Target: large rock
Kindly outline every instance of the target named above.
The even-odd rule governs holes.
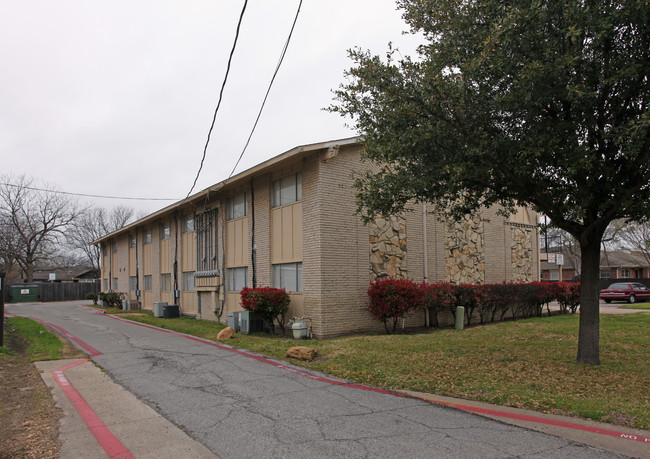
[[[316,356],[317,352],[315,349],[303,346],[296,346],[289,348],[286,352],[286,356],[302,360],[306,360],[311,361]]]
[[[235,333],[233,328],[231,327],[227,327],[222,330],[218,333],[217,340],[227,339],[231,338],[234,334]]]

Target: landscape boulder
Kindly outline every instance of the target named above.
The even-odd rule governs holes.
[[[234,334],[234,329],[231,327],[227,327],[222,330],[219,333],[217,337],[218,340],[227,339],[231,338]]]
[[[313,360],[317,353],[315,349],[303,346],[296,346],[289,348],[286,352],[286,356],[302,360],[306,360],[309,361]]]

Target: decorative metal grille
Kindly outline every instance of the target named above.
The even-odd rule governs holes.
[[[219,275],[218,266],[218,222],[217,218],[219,210],[215,209],[209,210],[197,215],[194,220],[197,239],[197,270],[195,274],[196,277],[210,277]]]

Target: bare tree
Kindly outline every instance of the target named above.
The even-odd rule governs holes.
[[[645,260],[650,264],[650,222],[646,221],[647,222],[631,222],[622,227],[619,234],[622,245],[629,250],[640,253],[644,256]]]
[[[103,236],[124,227],[133,219],[134,209],[123,206],[118,206],[110,210],[102,208],[91,208],[87,210],[80,217],[76,225],[67,232],[66,236],[70,248],[83,252],[94,268],[100,269],[100,247],[97,245],[90,245],[92,241],[96,240]]]
[[[34,187],[33,180],[25,176],[16,177],[12,175],[3,175],[0,185],[0,221],[2,225],[3,232],[7,237],[1,239],[4,249],[20,267],[27,282],[33,281],[34,265],[40,261],[45,261],[55,253],[57,244],[69,225],[76,220],[83,211],[75,200],[63,194]]]

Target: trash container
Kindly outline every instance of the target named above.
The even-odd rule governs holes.
[[[166,318],[178,318],[180,315],[179,310],[179,306],[177,305],[168,305],[163,307],[163,317]]]
[[[39,287],[36,285],[19,285],[17,286],[11,286],[11,297],[13,303],[39,302]]]

